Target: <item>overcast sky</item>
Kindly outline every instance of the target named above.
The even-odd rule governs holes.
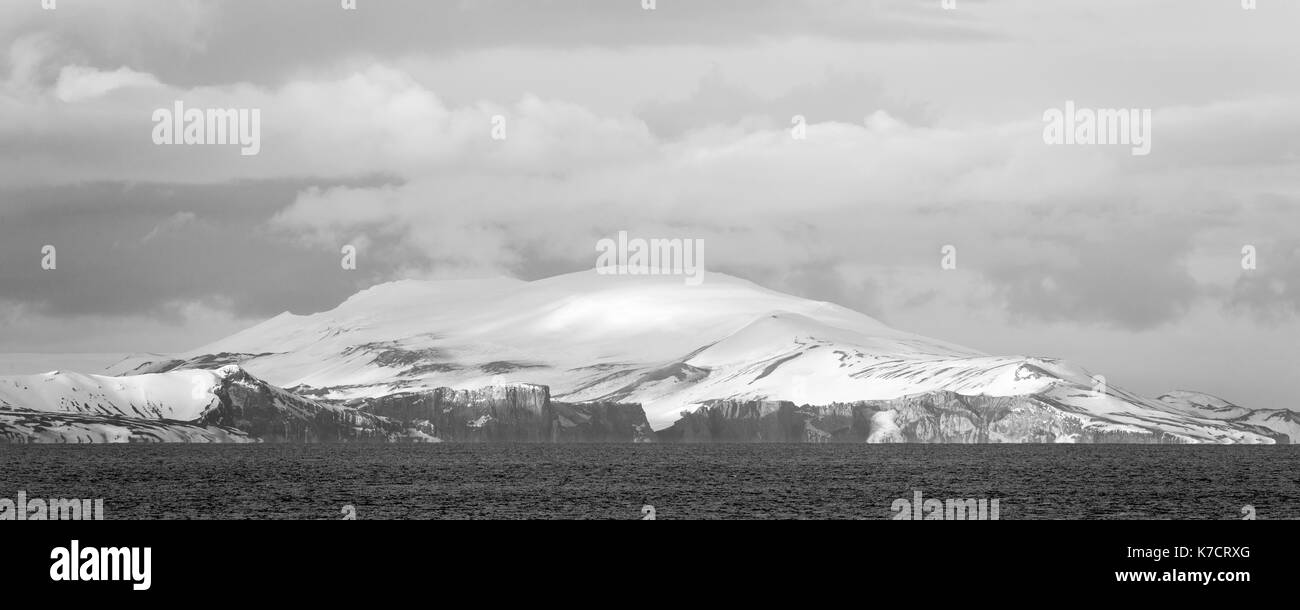
[[[1295,407],[1300,362],[1300,2],[1265,0],[1245,11],[1238,0],[956,0],[956,10],[941,10],[940,1],[658,0],[649,12],[636,0],[360,1],[348,12],[335,1],[59,0],[51,12],[33,0],[0,3],[0,352],[182,351],[199,346],[286,310],[307,313],[329,309],[360,288],[395,278],[507,275],[531,279],[593,267],[595,241],[626,229],[635,236],[705,238],[707,266],[789,293],[840,303],[905,329],[991,352],[1070,358],[1115,383],[1150,395],[1179,388],[1207,391],[1251,407]],[[258,108],[262,115],[261,154],[241,157],[237,147],[156,147],[151,114],[177,100],[198,108]],[[1124,146],[1046,146],[1042,113],[1069,100],[1084,108],[1152,108],[1151,154],[1136,157]],[[358,270],[342,271],[340,247],[359,248]],[[41,270],[44,244],[57,246],[57,271]],[[957,247],[957,269],[940,269],[941,247]],[[494,115],[507,117],[505,142],[490,138]],[[792,116],[807,117],[807,139],[792,138]],[[1256,247],[1257,269],[1241,269],[1245,245]]]

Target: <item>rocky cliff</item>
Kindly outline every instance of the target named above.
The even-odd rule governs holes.
[[[658,439],[669,442],[797,442],[896,443],[1177,443],[1182,441],[1163,432],[1090,421],[1087,416],[1070,413],[1038,396],[969,396],[946,392],[935,392],[888,400],[798,406],[788,401],[716,401],[684,416],[670,428],[660,431]]]
[[[640,405],[615,403],[589,403],[575,404],[552,402],[547,386],[524,384],[513,384],[470,390],[439,389],[417,392],[407,392],[350,402],[348,406],[423,430],[445,441],[584,442],[642,442],[652,440],[653,434]]]
[[[220,403],[206,411],[197,419],[196,424],[238,429],[264,442],[375,442],[419,439],[420,435],[398,422],[352,409],[321,403],[301,397],[261,381],[240,368],[231,366],[222,369],[222,383],[214,392]]]

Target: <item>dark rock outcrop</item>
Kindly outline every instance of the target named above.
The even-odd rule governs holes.
[[[641,405],[616,403],[585,403],[575,404],[552,402],[546,385],[514,384],[469,390],[442,388],[427,391],[399,393],[377,398],[353,401],[348,404],[363,412],[390,419],[408,426],[415,426],[445,441],[477,442],[482,441],[547,442],[635,442],[652,440],[653,435]]]
[[[195,423],[241,430],[249,435],[266,442],[378,442],[402,440],[416,436],[398,422],[348,408],[324,404],[301,397],[264,382],[235,367],[224,369],[224,379],[216,394],[221,403],[203,413]]]
[[[799,406],[787,401],[728,401],[713,402],[694,412],[687,412],[670,427],[659,432],[658,439],[670,442],[863,442],[869,432],[869,423],[864,419],[866,411],[845,405],[819,406]]]
[[[607,402],[575,403],[552,402],[552,424],[550,441],[555,442],[650,442],[655,440],[655,435],[640,404]]]

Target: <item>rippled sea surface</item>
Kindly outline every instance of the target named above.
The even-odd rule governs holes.
[[[1259,519],[1300,519],[1300,446],[1002,445],[522,445],[444,444],[440,445],[316,445],[206,446],[178,445],[0,446],[0,498],[15,499],[19,490],[31,497],[103,498],[108,519],[339,519],[349,504],[359,519],[640,519],[644,505],[652,505],[657,519],[889,519],[895,498],[911,499],[918,489],[925,498],[999,498],[1001,519],[1240,519],[1244,505],[1252,505]]]

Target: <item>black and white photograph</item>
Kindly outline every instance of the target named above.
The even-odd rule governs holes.
[[[655,545],[728,535],[812,540],[837,538],[777,521],[877,521],[837,527],[838,538],[827,546],[902,546],[907,552],[966,552],[962,536],[991,536],[1058,592],[1103,587],[1159,595],[1207,591],[1238,596],[1282,585],[1300,520],[1300,3],[1288,0],[0,0],[0,540],[33,536],[4,558],[36,576],[2,586],[134,596],[190,588],[177,564],[234,561],[273,566],[256,549],[294,547],[298,539],[368,545],[364,553],[404,548],[416,521],[423,541],[457,549],[433,521],[680,521],[609,532],[572,525],[550,542],[594,552],[615,539]],[[1059,540],[1087,567],[1049,581],[1055,559],[1028,557],[1035,540]],[[238,559],[170,547],[177,539],[241,541]],[[1040,524],[897,524],[883,521],[1009,521]],[[970,579],[999,572],[989,563],[965,568]],[[719,521],[763,522],[726,535]]]

